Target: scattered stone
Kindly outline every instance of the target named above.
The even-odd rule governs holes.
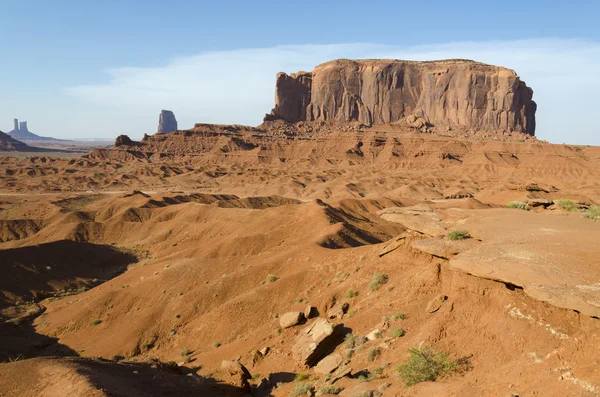
[[[542,207],[546,208],[552,205],[553,201],[552,200],[544,199],[529,199],[527,203],[530,207]]]
[[[335,372],[331,374],[329,378],[329,382],[332,384],[338,380],[344,377],[349,375],[352,371],[352,369],[348,366],[344,364],[336,369]]]
[[[291,327],[298,324],[304,318],[304,314],[301,312],[289,312],[280,316],[279,321],[280,327],[283,329]]]
[[[309,366],[313,366],[323,355],[324,352],[333,341],[331,336],[334,332],[334,328],[332,324],[328,322],[325,318],[317,318],[314,322],[301,331],[292,349],[293,358],[297,361]]]
[[[336,370],[342,363],[343,359],[341,355],[336,353],[334,353],[320,360],[316,366],[315,365],[314,372],[322,374],[329,374]]]
[[[309,305],[305,308],[304,313],[304,315],[306,319],[309,319],[314,316],[314,314],[316,310],[316,308],[310,305]]]
[[[223,360],[221,365],[221,369],[223,372],[225,378],[227,378],[223,380],[227,383],[240,388],[249,393],[251,389],[249,381],[252,377],[250,373],[244,365],[243,365],[238,361]]]
[[[429,313],[433,313],[439,310],[443,304],[447,299],[447,296],[440,294],[428,303],[426,310]]]
[[[267,346],[263,348],[259,351],[262,356],[266,356],[270,351],[270,348]]]
[[[336,319],[334,318],[342,319],[344,315],[345,314],[346,314],[349,308],[349,304],[346,302],[340,302],[332,307],[327,313],[328,318],[331,319]]]

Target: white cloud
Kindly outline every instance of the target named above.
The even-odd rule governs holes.
[[[318,64],[336,58],[386,58],[424,60],[455,58],[464,58],[508,67],[515,70],[527,84],[534,89],[534,98],[538,104],[536,136],[556,142],[600,144],[600,108],[595,99],[600,91],[600,78],[596,75],[600,69],[600,43],[571,40],[546,39],[542,40],[463,42],[407,47],[363,43],[322,45],[295,45],[213,52],[174,59],[162,67],[126,67],[108,70],[110,78],[106,83],[67,87],[66,93],[85,101],[114,109],[122,130],[137,136],[155,130],[158,112],[164,108],[174,110],[182,128],[190,127],[196,122],[257,125],[273,106],[275,75],[278,71],[293,72],[312,69]]]

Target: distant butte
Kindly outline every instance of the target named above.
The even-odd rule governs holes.
[[[359,122],[369,126],[404,121],[413,126],[459,127],[474,131],[535,134],[535,121],[536,103],[532,100],[533,90],[525,84],[513,70],[468,60],[448,60],[423,62],[396,60],[348,60],[342,59],[321,64],[311,72],[299,72],[294,74],[278,73],[276,83],[275,108],[265,116],[265,121],[282,120],[292,123],[306,121]]]

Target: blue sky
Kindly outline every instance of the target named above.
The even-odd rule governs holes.
[[[535,92],[534,98],[539,103],[537,136],[558,143],[600,144],[600,110],[596,97],[600,89],[600,30],[597,20],[600,15],[600,1],[556,2],[531,0],[498,2],[433,0],[417,2],[381,1],[374,6],[364,1],[305,1],[301,2],[247,1],[212,2],[196,1],[62,1],[0,0],[2,19],[0,26],[0,131],[10,131],[14,117],[29,121],[30,130],[40,134],[68,138],[102,137],[111,139],[122,132],[134,137],[155,132],[159,112],[163,108],[174,110],[182,128],[190,127],[196,122],[258,124],[272,106],[275,72],[311,69],[318,64],[334,58],[388,57],[414,59],[469,58],[514,68]]]

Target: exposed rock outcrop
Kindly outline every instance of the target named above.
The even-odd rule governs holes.
[[[173,112],[169,110],[162,110],[159,117],[159,123],[157,133],[166,133],[173,132],[178,130],[177,122],[175,116]]]
[[[466,60],[450,60],[421,62],[393,60],[335,60],[318,66],[310,73],[304,72],[288,75],[280,72],[277,77],[275,108],[265,117],[266,121],[280,119],[290,122],[313,121],[359,122],[369,125],[403,121],[416,128],[424,127],[428,124],[447,127],[458,126],[478,131],[513,131],[534,135],[536,103],[532,100],[533,90],[526,85],[513,70]]]

